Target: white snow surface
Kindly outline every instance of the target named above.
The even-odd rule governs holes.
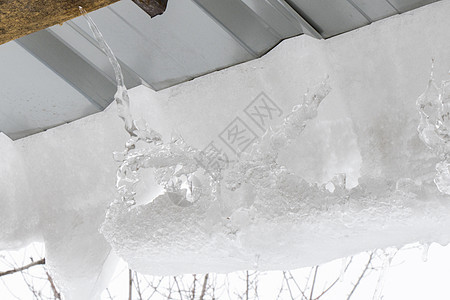
[[[318,117],[309,122],[298,140],[281,153],[278,162],[311,184],[326,184],[337,174],[346,173],[346,190],[333,181],[334,194],[315,187],[302,188],[286,185],[286,189],[298,188],[298,197],[285,197],[275,193],[259,198],[249,185],[233,192],[222,189],[223,201],[199,201],[188,207],[177,206],[164,195],[152,200],[159,192],[148,169],[138,189],[138,204],[129,210],[121,203],[112,203],[116,196],[114,182],[118,164],[112,159],[112,152],[123,150],[127,134],[113,104],[103,112],[14,142],[0,133],[0,249],[13,249],[34,241],[45,241],[47,261],[67,299],[95,299],[107,284],[118,255],[135,270],[154,275],[230,271],[244,269],[290,269],[314,265],[367,250],[416,242],[447,244],[450,240],[450,198],[440,193],[433,182],[437,158],[420,140],[417,133],[419,118],[415,101],[426,87],[430,72],[431,58],[435,59],[435,79],[447,79],[450,62],[450,1],[445,0],[402,14],[327,40],[316,40],[304,35],[284,41],[262,58],[213,73],[159,92],[141,86],[130,90],[131,108],[134,119],[142,118],[168,141],[173,134],[181,135],[189,145],[202,149],[212,141],[233,159],[233,153],[219,136],[238,116],[259,138],[264,132],[243,110],[262,92],[282,110],[272,122],[274,126],[301,100],[308,87],[314,86],[328,74],[332,90],[319,107]]]

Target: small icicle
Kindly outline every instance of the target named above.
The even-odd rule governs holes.
[[[431,81],[435,80],[434,79],[434,74],[435,60],[436,59],[432,58],[431,65],[430,80]]]
[[[129,99],[128,92],[124,83],[124,78],[121,69],[120,65],[112,50],[106,42],[97,26],[84,9],[80,5],[79,8],[80,11],[87,21],[92,33],[97,41],[100,47],[104,53],[108,58],[114,70],[116,79],[117,87],[117,91],[115,95],[115,100],[117,104],[118,113],[120,118],[124,121],[127,132],[132,136],[134,135],[134,131],[135,129],[129,106]]]
[[[450,81],[443,81],[440,87],[434,82],[434,59],[432,59],[430,78],[425,92],[418,98],[416,102],[420,117],[418,129],[419,136],[426,146],[431,149],[440,160],[436,165],[436,176],[434,181],[439,191],[450,196],[450,161],[449,163],[450,149],[449,145],[450,139],[450,122],[449,118],[450,112]]]
[[[422,247],[423,247],[422,250],[422,260],[423,262],[427,262],[428,260],[428,256],[430,244],[426,243],[424,243]]]
[[[258,270],[259,264],[260,254],[255,254],[255,260],[253,265],[254,269],[254,270]]]
[[[345,189],[346,185],[346,174],[344,173],[339,173],[334,176],[331,181],[335,187],[336,188],[341,189]]]
[[[142,179],[142,172],[138,171],[143,168],[153,168],[155,179],[152,183],[163,187],[170,200],[175,204],[181,206],[190,206],[205,196],[212,200],[221,200],[221,181],[223,180],[226,187],[233,191],[246,183],[251,185],[257,190],[262,190],[261,194],[275,190],[284,196],[297,197],[300,189],[304,189],[310,186],[303,179],[289,172],[286,167],[277,164],[276,159],[280,150],[298,137],[309,121],[317,116],[319,104],[332,91],[327,79],[308,92],[305,96],[302,103],[294,107],[291,112],[285,119],[283,124],[278,126],[276,130],[271,130],[264,138],[253,143],[252,150],[244,159],[244,154],[240,156],[238,160],[229,166],[228,156],[217,153],[206,153],[188,145],[181,136],[174,137],[170,143],[164,143],[161,135],[147,126],[145,121],[133,120],[130,110],[130,103],[122,72],[118,61],[97,27],[83,8],[79,7],[100,47],[109,60],[114,69],[117,83],[117,90],[115,97],[119,117],[124,121],[126,130],[130,136],[123,152],[114,152],[114,159],[121,163],[116,174],[116,188],[120,199],[130,207],[136,204],[136,186]],[[335,187],[345,190],[345,175],[338,175],[336,179]],[[200,179],[204,177],[201,168],[210,179],[210,186],[204,185]],[[225,167],[229,172],[225,174]]]

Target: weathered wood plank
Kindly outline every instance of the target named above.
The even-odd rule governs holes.
[[[168,0],[131,0],[135,3],[143,10],[152,17],[162,14],[165,10],[167,5]]]
[[[79,6],[81,6],[88,12],[93,11],[118,1],[119,0],[0,0],[0,45],[7,42],[54,25],[62,23],[80,15]]]

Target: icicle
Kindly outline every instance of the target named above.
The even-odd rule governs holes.
[[[423,262],[427,262],[428,260],[428,256],[430,244],[428,243],[424,243],[422,247],[422,260]]]
[[[267,131],[261,139],[253,144],[249,153],[244,153],[236,163],[232,165],[229,171],[224,178],[225,183],[227,188],[233,191],[239,188],[243,183],[247,183],[255,187],[256,192],[260,194],[269,194],[275,191],[287,197],[298,197],[299,193],[305,186],[304,180],[288,171],[284,166],[278,165],[277,160],[278,154],[281,149],[288,146],[292,141],[298,138],[306,126],[307,122],[317,116],[319,105],[323,100],[331,91],[327,75],[326,79],[305,94],[302,103],[294,106],[291,112],[284,120],[283,124]]]
[[[87,21],[90,28],[94,36],[102,50],[108,58],[114,70],[117,84],[117,91],[115,95],[115,100],[117,104],[118,109],[118,113],[125,123],[125,127],[128,132],[132,135],[134,130],[133,121],[130,113],[129,106],[129,99],[127,90],[124,83],[124,80],[121,68],[115,56],[96,25],[84,9],[80,5],[79,7],[80,11]]]
[[[420,118],[418,129],[419,137],[441,160],[436,166],[436,175],[434,181],[439,191],[445,194],[450,195],[450,107],[450,80],[446,81],[442,81],[440,89],[434,81],[434,58],[432,62],[430,77],[426,90],[417,100],[416,104],[419,112]]]
[[[119,117],[124,121],[126,131],[131,136],[125,145],[126,149],[122,152],[114,152],[113,156],[115,160],[121,163],[116,176],[116,188],[123,202],[130,206],[135,205],[136,186],[141,180],[139,169],[153,167],[159,175],[159,184],[164,186],[169,197],[176,205],[186,206],[200,198],[202,187],[192,174],[198,167],[193,157],[200,151],[188,147],[181,138],[172,139],[169,145],[163,144],[161,135],[148,127],[147,123],[142,120],[133,120],[130,110],[130,103],[121,68],[117,59],[96,25],[83,8],[79,7],[80,11],[86,19],[92,32],[100,47],[108,58],[114,70],[117,84],[117,91],[115,95]],[[141,148],[135,147],[140,140],[148,145]]]
[[[126,130],[131,136],[126,143],[124,151],[113,153],[114,158],[121,163],[116,176],[116,188],[121,199],[129,207],[135,205],[136,187],[142,179],[139,170],[143,168],[153,168],[155,172],[155,181],[166,190],[166,194],[173,203],[180,206],[187,206],[197,201],[203,196],[207,196],[210,201],[221,199],[221,180],[225,181],[226,187],[233,191],[237,189],[244,183],[250,184],[258,192],[268,194],[276,192],[287,197],[298,197],[305,188],[309,186],[303,179],[289,172],[286,167],[278,165],[276,161],[279,151],[300,135],[308,121],[316,117],[320,103],[328,95],[331,90],[327,77],[324,81],[305,94],[302,103],[294,107],[281,126],[269,131],[258,141],[252,145],[250,153],[243,153],[241,158],[235,163],[212,170],[206,169],[209,164],[207,159],[218,154],[201,151],[186,144],[181,136],[174,137],[169,144],[163,143],[161,135],[149,128],[145,121],[136,121],[132,118],[128,93],[119,63],[94,22],[80,6],[80,10],[86,19],[92,32],[114,69],[117,83],[117,91],[115,95],[119,117],[124,121]],[[203,169],[209,178],[209,188],[202,184],[196,175],[199,169]],[[340,176],[335,185],[341,188],[345,187],[345,176]],[[228,167],[228,172],[224,175],[224,167]]]
[[[258,270],[259,262],[260,258],[260,254],[255,254],[255,260],[253,266],[254,270]]]
[[[346,185],[346,174],[344,173],[339,173],[334,176],[331,181],[335,187],[336,188],[341,189],[345,189]]]

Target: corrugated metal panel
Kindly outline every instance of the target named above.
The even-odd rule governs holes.
[[[311,28],[306,29],[305,25],[309,25],[288,6],[282,6],[279,1],[263,0],[194,0],[198,5],[214,19],[226,30],[246,49],[256,57],[262,55],[283,39],[296,35],[303,34],[305,31],[312,32],[315,30]],[[293,21],[289,16],[296,15],[297,19]]]
[[[370,23],[352,4],[345,0],[288,0],[287,2],[291,4],[302,17],[306,20],[325,38],[326,38],[366,25]]]
[[[190,0],[170,1],[166,13],[152,19],[131,1],[121,1],[90,14],[99,27],[121,63],[127,85],[131,87],[144,83],[157,90],[191,79],[206,73],[258,57],[276,45],[282,39],[300,34],[308,34],[317,38],[333,36],[368,24],[379,19],[433,2],[438,0]],[[14,42],[0,46],[0,81],[2,85],[0,91],[0,130],[14,138],[19,138],[98,111],[112,101],[114,90],[114,73],[108,61],[92,37],[84,19],[80,17],[64,24],[51,27],[45,31],[29,36],[18,42],[31,53],[28,53]]]
[[[379,20],[399,13],[395,7],[392,4],[385,0],[347,0],[353,4],[360,9],[371,22]]]
[[[110,63],[105,57],[105,55],[94,38],[89,35],[82,30],[71,21],[68,21],[61,26],[57,25],[47,29],[52,35],[56,37],[69,48],[72,52],[81,57],[105,77],[108,78],[115,86],[115,75]],[[119,59],[124,77],[127,87],[131,88],[144,83],[138,75]]]
[[[150,19],[148,15],[131,2],[121,1],[107,8],[96,11],[90,14],[99,27],[118,58],[132,69],[143,79],[156,89],[161,89],[211,71],[254,58],[255,56],[245,49],[192,1],[170,1],[167,10],[163,15]],[[76,18],[73,22],[86,33],[90,32],[84,18]]]
[[[111,96],[115,93],[116,89],[114,82],[104,76],[82,58],[70,49],[49,31],[42,30],[16,40],[20,45],[46,65],[63,79],[67,81],[70,85],[76,89],[101,110],[105,108],[110,104]]]
[[[197,0],[195,1],[221,25],[235,37],[243,47],[255,57],[268,50],[283,37],[275,30],[268,25],[265,21],[252,11],[249,7],[239,0],[223,0],[219,1],[203,0]]]
[[[1,85],[0,92],[0,130],[14,140],[79,118],[100,111],[100,109],[89,101],[69,84],[46,66],[13,41],[2,45],[0,49],[0,81]]]
[[[253,13],[265,22],[261,24],[265,24],[270,27],[272,31],[276,32],[277,36],[280,38],[288,37],[297,35],[303,32],[303,28],[299,21],[291,22],[286,15],[286,13],[293,15],[296,15],[296,12],[287,8],[280,6],[280,2],[276,1],[246,0],[242,0],[243,4],[250,8]]]
[[[157,90],[191,79],[203,74],[261,56],[283,39],[305,32],[320,37],[296,12],[283,1],[275,0],[260,1],[222,0],[196,0],[192,1],[170,2],[167,10],[163,15],[151,19],[132,2],[122,1],[90,14],[98,25],[119,59],[152,87]],[[61,27],[69,27],[78,33],[78,37],[68,34],[58,26],[51,28],[62,39],[86,57],[84,48],[77,47],[80,35],[89,37],[90,31],[84,19],[78,18]]]
[[[400,13],[405,12],[431,3],[439,1],[440,0],[385,0],[391,3]]]

